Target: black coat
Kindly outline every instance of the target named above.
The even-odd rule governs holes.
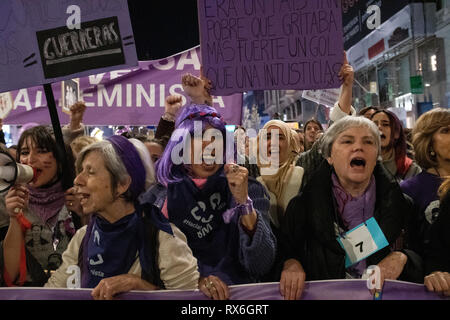
[[[435,271],[450,272],[450,192],[440,201],[440,212],[438,217],[431,227],[431,235],[430,244],[425,253],[425,262],[426,274],[429,274]]]
[[[345,279],[345,252],[336,240],[335,221],[345,230],[337,218],[332,190],[332,182],[331,178],[332,167],[324,160],[301,193],[290,201],[285,214],[285,218],[281,227],[281,232],[279,242],[279,257],[282,262],[292,258],[296,259],[301,262],[306,274],[306,280]],[[391,177],[379,162],[374,169],[374,174],[376,181],[376,200],[374,216],[390,245],[399,237],[401,229],[405,227],[411,213],[412,204],[403,194],[397,182]],[[420,263],[414,253],[404,252],[409,257],[401,277],[403,280],[419,282],[423,281],[423,273],[420,267]],[[376,265],[391,252],[389,245],[366,258],[367,266]]]
[[[0,129],[0,143],[6,144],[5,139],[5,135],[2,129]]]

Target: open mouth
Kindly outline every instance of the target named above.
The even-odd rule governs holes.
[[[86,193],[79,193],[77,194],[80,200],[80,204],[82,205],[86,203],[90,197],[90,195]]]
[[[36,179],[42,174],[43,170],[38,168],[34,168],[35,172],[35,177]]]
[[[32,167],[33,171],[33,177],[31,181],[29,182],[33,184],[36,183],[39,177],[42,173],[42,169],[37,169],[39,168]]]
[[[203,164],[209,165],[213,165],[215,162],[215,155],[203,155]]]
[[[356,157],[350,161],[350,166],[353,168],[364,168],[366,164],[366,160],[362,158]]]
[[[33,171],[33,177],[31,181],[29,181],[29,183],[32,187],[33,186],[37,183],[37,181],[42,174],[43,170],[38,168],[32,167]]]
[[[386,136],[383,134],[381,134],[380,137],[382,139],[386,139]]]

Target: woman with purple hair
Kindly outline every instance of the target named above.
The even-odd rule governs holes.
[[[176,121],[176,129],[156,167],[157,177],[159,184],[154,186],[141,197],[141,202],[153,208],[156,216],[162,214],[186,235],[188,244],[197,260],[200,274],[199,288],[208,296],[214,299],[227,299],[229,295],[227,285],[248,283],[258,281],[270,271],[275,258],[276,240],[270,227],[268,213],[270,204],[263,186],[248,175],[247,169],[232,163],[225,164],[226,136],[225,124],[216,109],[207,105],[191,104],[183,109]],[[210,133],[213,139],[206,138]]]

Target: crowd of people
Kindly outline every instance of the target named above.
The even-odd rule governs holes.
[[[341,95],[330,114],[330,123],[324,126],[314,118],[306,122],[303,130],[293,130],[283,121],[274,119],[266,123],[257,137],[257,158],[253,155],[244,128],[238,126],[233,137],[236,150],[231,160],[225,149],[228,137],[224,120],[212,104],[209,81],[202,76],[184,75],[180,82],[191,101],[183,108],[181,96],[169,96],[154,137],[115,135],[101,141],[83,135],[82,118],[86,107],[81,102],[72,106],[71,123],[64,128],[65,153],[59,149],[51,128],[42,125],[29,128],[21,134],[17,147],[16,161],[34,167],[36,177],[28,185],[14,185],[3,197],[2,215],[8,218],[2,236],[0,262],[0,277],[2,286],[91,287],[93,299],[113,299],[115,295],[132,290],[198,289],[211,299],[229,299],[229,285],[276,281],[280,283],[280,294],[288,300],[301,298],[306,280],[357,279],[365,276],[368,266],[379,266],[381,280],[396,279],[425,284],[429,291],[450,296],[450,118],[450,109],[436,108],[420,116],[412,130],[409,144],[401,122],[393,112],[375,107],[366,108],[357,114],[352,105],[353,69],[345,59],[339,75],[342,80]],[[196,129],[201,129],[202,136],[213,130],[213,138],[197,140]],[[63,162],[72,170],[62,172]]]

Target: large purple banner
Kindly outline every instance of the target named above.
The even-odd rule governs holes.
[[[133,125],[137,126],[156,125],[164,111],[164,102],[167,95],[174,94],[183,95],[183,104],[188,102],[181,85],[181,78],[183,74],[190,73],[198,76],[200,72],[200,49],[197,47],[192,49],[162,60],[141,62],[136,68],[116,70],[88,76],[79,79],[82,98],[86,103],[87,107],[83,121],[84,125]],[[22,125],[29,122],[35,122],[41,124],[51,124],[43,87],[33,87],[31,88],[12,91],[13,101],[13,107],[3,124],[11,124]],[[240,124],[241,120],[242,100],[242,93],[229,96],[214,96],[214,105],[228,124]],[[69,115],[61,111],[61,82],[52,84],[60,121],[63,125],[69,122]]]
[[[35,86],[41,84],[57,82],[63,80],[137,65],[137,58],[132,27],[126,0],[73,0],[69,1],[53,0],[0,0],[0,92]]]
[[[302,300],[374,300],[367,289],[366,280],[328,280],[326,281],[316,281],[306,282],[304,291],[302,295]],[[0,300],[91,300],[91,289],[59,289],[37,288],[14,288],[0,288]],[[444,297],[433,292],[429,292],[424,285],[417,284],[399,281],[393,281],[387,280],[384,285],[383,290],[382,300],[449,300],[450,297]],[[282,300],[283,298],[280,294],[279,283],[264,283],[262,284],[255,284],[234,286],[230,287],[230,300]],[[150,292],[134,291],[118,295],[117,300],[210,300],[205,295],[197,290],[170,290],[168,291],[156,291]]]
[[[341,85],[337,75],[343,60],[343,46],[341,0],[298,0],[294,1],[278,0],[257,1],[211,0],[197,0],[203,62],[205,74],[213,83],[213,93],[226,94],[251,90],[278,89],[317,89],[336,88]]]

